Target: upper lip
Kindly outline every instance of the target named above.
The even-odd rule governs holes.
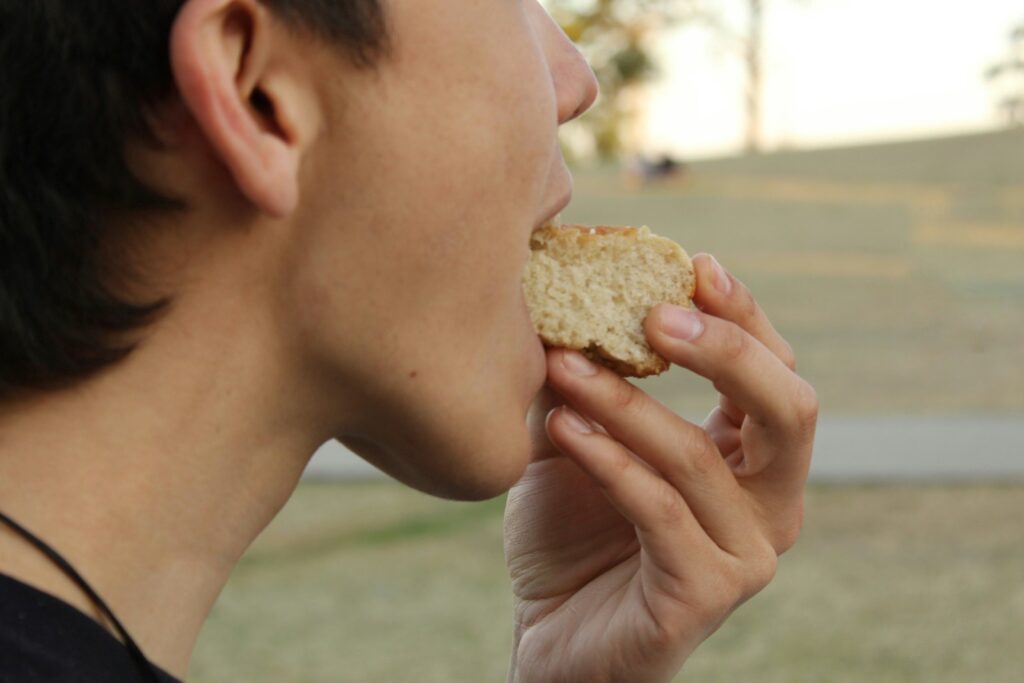
[[[570,189],[563,193],[538,222],[536,227],[540,227],[558,215],[570,202],[572,198],[572,190]]]

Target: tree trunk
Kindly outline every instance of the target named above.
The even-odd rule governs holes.
[[[759,153],[762,147],[761,132],[762,63],[763,0],[749,0],[749,7],[750,19],[746,58],[748,75],[747,94],[747,121],[746,148],[749,153]]]

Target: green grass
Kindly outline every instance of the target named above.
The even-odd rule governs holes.
[[[370,681],[441,683],[503,681],[511,644],[511,600],[502,555],[500,500],[481,504],[459,504],[432,499],[389,482],[355,484],[305,484],[241,564],[215,608],[201,638],[189,680],[198,683],[244,680],[250,683],[340,683]],[[1007,682],[1020,680],[1019,642],[1024,642],[1024,549],[1019,523],[1024,511],[1024,486],[811,488],[806,525],[801,542],[783,558],[774,584],[741,608],[690,660],[679,681],[780,683],[870,681],[956,683],[966,681]]]

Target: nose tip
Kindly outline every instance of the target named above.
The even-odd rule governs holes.
[[[584,59],[583,64],[586,74],[584,78],[585,82],[582,89],[582,95],[578,106],[574,112],[570,115],[570,120],[574,119],[580,116],[590,109],[596,100],[599,94],[599,84],[595,74]]]
[[[563,95],[559,108],[559,125],[577,118],[591,108],[599,94],[599,85],[595,74],[586,60],[576,47],[570,43],[570,53],[563,64]]]

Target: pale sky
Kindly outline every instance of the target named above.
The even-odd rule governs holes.
[[[997,123],[992,89],[982,80],[984,69],[1009,49],[1009,29],[1024,21],[1024,0],[766,0],[765,51],[764,137],[769,148],[784,145],[802,147],[946,134],[987,129]],[[734,152],[741,146],[744,131],[743,70],[740,59],[702,31],[684,28],[664,37],[660,47],[664,77],[651,87],[644,136],[648,152],[671,151],[687,158]],[[736,10],[735,23],[742,27],[744,0],[721,0],[721,6]]]

